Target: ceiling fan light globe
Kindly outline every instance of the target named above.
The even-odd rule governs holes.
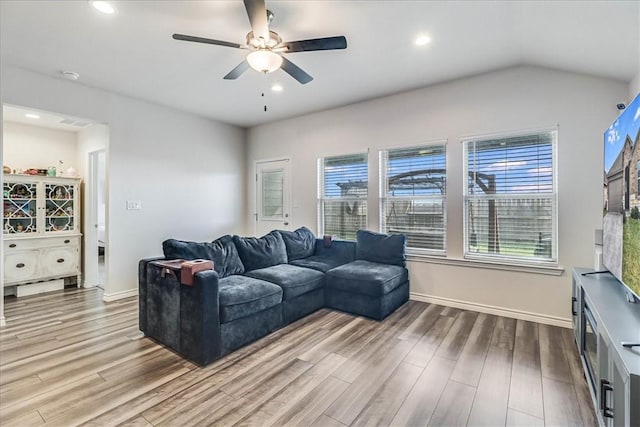
[[[248,54],[246,59],[249,64],[254,70],[265,73],[270,73],[280,68],[283,61],[283,58],[278,54],[268,50],[258,50],[252,52]]]

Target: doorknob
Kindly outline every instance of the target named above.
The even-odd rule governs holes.
[[[286,226],[290,224],[288,222],[284,222],[285,227]]]
[[[284,215],[285,218],[288,218],[289,216],[288,212],[287,214],[286,212]]]

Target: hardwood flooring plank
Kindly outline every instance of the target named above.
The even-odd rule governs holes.
[[[512,409],[508,409],[507,416],[506,427],[544,427],[545,425],[544,420],[522,412]],[[593,426],[597,426],[597,424],[593,424]]]
[[[492,347],[504,348],[513,351],[515,343],[515,339],[517,320],[512,318],[508,318],[500,316],[497,319],[491,342]]]
[[[544,419],[544,413],[542,391],[540,355],[540,351],[538,335],[538,324],[526,321],[518,320],[516,329],[509,399],[509,408],[520,411],[539,418]]]
[[[153,425],[147,421],[144,417],[140,416],[126,421],[118,425],[118,427],[153,427]]]
[[[438,319],[444,307],[436,305],[429,305],[417,319],[402,332],[398,338],[402,340],[417,341],[429,330]]]
[[[424,369],[407,363],[401,363],[389,379],[384,384],[372,398],[367,406],[358,416],[350,426],[389,425],[411,389]]]
[[[458,361],[450,379],[454,381],[477,387],[485,360],[486,356],[496,323],[497,317],[489,314],[481,313],[477,317],[463,348],[459,356]]]
[[[430,361],[412,388],[390,424],[394,426],[410,426],[425,425],[429,421],[448,382],[449,377],[455,366],[455,361],[449,359],[434,357]]]
[[[286,412],[295,406],[299,406],[299,401],[329,377],[346,359],[342,356],[331,353],[297,378],[266,402],[233,425],[240,426],[269,425],[273,423]]]
[[[342,427],[346,425],[344,424],[343,424],[336,420],[323,414],[321,414],[314,422],[311,426],[312,427]]]
[[[545,421],[545,425],[580,426],[584,426],[584,424],[577,401],[577,397],[573,385],[564,381],[560,381],[545,377],[542,378]]]
[[[39,408],[40,413],[47,423],[54,425],[75,425],[86,422],[136,396],[170,381],[188,372],[188,368],[182,367],[178,364],[170,364],[151,373],[147,373],[131,378],[126,382],[114,383],[107,381],[85,390],[82,398],[72,399],[66,395],[54,402],[48,402]],[[100,405],[87,405],[86,396],[90,396],[93,401],[100,402]]]
[[[458,360],[460,354],[469,336],[469,332],[472,328],[478,316],[478,313],[469,311],[461,311],[457,317],[454,323],[437,350],[436,356],[447,358],[454,360]]]
[[[541,324],[538,327],[539,333],[541,368],[542,376],[548,378],[569,383],[573,383],[563,343],[561,328],[554,326]]]
[[[513,352],[507,348],[495,347],[491,346],[488,352],[479,382],[469,418],[469,425],[504,425],[506,420],[509,397]]]
[[[476,390],[475,387],[453,381],[449,381],[443,392],[441,397],[430,420],[428,425],[433,426],[459,426],[466,425]]]
[[[343,394],[325,413],[329,416],[345,424],[351,424],[366,405],[371,398],[381,386],[387,380],[409,351],[414,344],[407,341],[396,340],[390,342],[390,344],[384,352],[373,355],[369,360],[367,364],[367,368],[347,389]]]
[[[308,394],[294,406],[289,409],[272,424],[274,426],[293,426],[298,425],[307,426],[312,424],[325,412],[327,408],[344,394],[346,389],[351,385],[339,379],[330,376]]]
[[[448,334],[451,327],[455,321],[455,318],[441,315],[432,326],[422,337],[416,344],[405,358],[404,361],[418,366],[425,367],[427,366],[445,337]]]
[[[56,388],[45,393],[41,393],[33,395],[25,395],[11,404],[7,404],[3,398],[0,409],[0,424],[4,424],[13,420],[18,419],[26,414],[36,411],[43,406],[51,402],[57,401],[66,397],[75,398],[79,400],[86,396],[86,390],[98,384],[103,384],[105,380],[96,374],[91,374],[85,376],[78,380],[65,383]]]
[[[207,418],[207,423],[224,426],[229,426],[237,423],[242,419],[270,400],[282,390],[310,369],[313,365],[308,362],[299,359],[295,359],[280,370],[265,378],[260,382],[255,384],[251,391],[245,394],[242,399],[237,399],[232,403],[226,406],[223,411],[218,411],[214,414],[210,414]]]

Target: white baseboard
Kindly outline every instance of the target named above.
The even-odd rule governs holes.
[[[506,308],[448,298],[433,296],[412,292],[410,292],[410,299],[440,305],[506,317],[561,327],[572,329],[572,324],[571,319],[562,318]]]
[[[106,302],[110,302],[138,295],[138,289],[136,288],[137,289],[132,289],[130,290],[117,292],[108,294],[105,292],[103,296],[103,301]]]

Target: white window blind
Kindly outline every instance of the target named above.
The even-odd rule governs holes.
[[[380,230],[385,233],[401,233],[406,235],[408,248],[418,251],[445,253],[446,247],[446,145],[441,144],[407,148],[380,150]]]
[[[355,240],[356,230],[367,228],[367,217],[368,157],[367,153],[321,158],[318,163],[319,176],[318,207],[319,229],[323,235],[331,235],[341,239],[350,240]]]
[[[465,256],[471,258],[510,259],[517,262],[557,262],[557,200],[555,158],[557,130],[491,138],[464,140],[466,170],[465,189]]]

